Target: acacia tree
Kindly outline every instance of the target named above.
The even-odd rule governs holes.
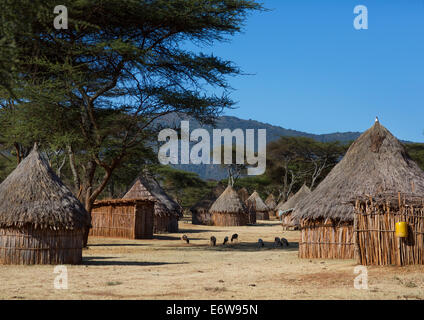
[[[9,141],[10,146],[15,143],[23,144],[21,138],[28,125],[38,129],[41,125],[37,139],[60,147],[68,156],[75,190],[89,213],[95,200],[105,188],[115,170],[139,145],[151,140],[154,133],[152,126],[153,121],[171,112],[184,112],[200,121],[210,123],[226,108],[232,106],[233,102],[228,96],[230,88],[226,80],[227,76],[240,74],[240,70],[231,62],[212,55],[186,49],[187,42],[209,46],[218,41],[223,41],[240,31],[249,12],[263,9],[256,1],[240,0],[123,0],[61,1],[67,7],[69,16],[68,29],[56,30],[53,26],[54,16],[53,11],[58,1],[46,0],[2,0],[2,23],[9,26],[0,37],[8,44],[0,48],[0,65],[13,50],[13,78],[9,87],[18,88],[19,94],[0,98],[13,100],[11,105],[19,111],[24,109],[38,110],[38,116],[29,119],[25,126],[15,126],[15,141]],[[54,128],[44,120],[43,108],[47,105],[61,111],[53,123],[61,126],[60,135],[63,139],[52,141],[48,133]],[[222,95],[206,94],[204,89],[213,86],[221,89]],[[102,177],[96,182],[99,172]]]
[[[55,30],[53,26],[55,1],[5,1],[9,13],[4,15],[10,24],[27,19],[28,23],[26,30],[12,29],[8,31],[16,47],[14,68],[18,71],[15,84],[23,89],[14,104],[37,106],[40,113],[37,121],[43,120],[42,111],[46,102],[62,110],[66,114],[59,120],[65,128],[72,127],[71,134],[61,142],[63,150],[67,152],[75,186],[79,196],[89,212],[94,201],[106,186],[113,172],[138,144],[146,142],[154,132],[151,125],[155,119],[172,112],[184,112],[203,122],[211,122],[226,108],[234,104],[228,96],[227,76],[239,74],[240,70],[231,62],[215,56],[187,50],[183,44],[190,42],[208,45],[239,32],[248,13],[253,10],[260,10],[261,6],[253,1],[237,0],[165,0],[147,1],[133,0],[99,1],[62,1],[68,9],[69,18],[68,29]],[[214,86],[223,89],[222,95],[205,95],[204,88],[208,86]],[[103,177],[97,186],[93,183],[97,170],[103,171]],[[17,7],[25,8],[24,12],[14,11]],[[43,139],[50,140],[47,134]]]
[[[312,190],[316,185],[334,166],[341,158],[345,153],[348,147],[337,142],[326,142],[328,143],[319,142],[313,139],[302,137],[281,137],[279,140],[271,142],[267,147],[268,161],[268,176],[274,177],[274,181],[278,186],[279,199],[287,200],[290,194],[297,185],[307,182]]]

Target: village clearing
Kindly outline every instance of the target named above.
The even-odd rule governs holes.
[[[227,227],[195,226],[186,221],[180,221],[180,232],[176,234],[156,235],[154,240],[132,240],[105,238],[89,238],[89,249],[83,251],[83,265],[67,266],[68,274],[68,289],[54,289],[54,279],[59,275],[54,273],[54,266],[44,265],[22,266],[0,265],[1,299],[167,299],[263,299],[267,300],[284,299],[424,299],[424,266],[414,266],[398,267],[394,266],[376,267],[368,267],[368,289],[359,290],[354,288],[354,279],[359,275],[354,273],[356,265],[355,260],[346,260],[298,259],[298,245],[300,231],[283,231],[278,221],[259,221],[257,226]],[[285,238],[291,243],[289,248],[273,248],[273,241],[276,236]],[[225,236],[230,236],[234,233],[239,234],[239,243],[223,246],[222,242]],[[213,234],[219,242],[216,247],[209,247],[209,239]],[[259,248],[257,244],[258,237],[264,240],[265,248]],[[187,245],[180,238],[185,233],[191,242]]]

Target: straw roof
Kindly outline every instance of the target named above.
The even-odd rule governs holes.
[[[37,229],[70,230],[80,230],[90,225],[90,217],[81,203],[61,181],[49,166],[47,162],[40,154],[36,145],[32,151],[0,185],[0,226],[1,228],[30,226]]]
[[[246,203],[252,206],[252,207],[255,211],[262,212],[268,211],[270,210],[266,204],[263,201],[257,191],[254,191],[251,196],[247,199]]]
[[[308,196],[311,192],[311,190],[304,184],[294,196],[293,196],[285,202],[280,202],[276,209],[278,210],[282,210],[283,212],[292,211],[295,207],[297,203]]]
[[[377,120],[374,125],[359,137],[351,146],[345,156],[311,194],[295,206],[294,215],[296,219],[309,218],[332,218],[347,221],[353,220],[354,207],[349,201],[358,196],[365,195],[372,195],[385,192],[398,192],[424,194],[424,173],[408,155],[403,145],[384,127]]]
[[[222,183],[218,183],[218,185],[210,192],[203,198],[199,201],[192,207],[190,209],[191,212],[208,211],[209,209],[219,196],[225,191],[225,187]]]
[[[268,207],[270,210],[274,210],[276,208],[277,204],[275,198],[273,194],[270,194],[265,201],[265,203]]]
[[[182,210],[181,206],[172,199],[163,189],[160,185],[154,178],[151,173],[145,170],[136,178],[129,191],[124,195],[123,199],[144,199],[151,200],[155,201],[155,215],[176,215],[182,218]]]
[[[239,190],[238,189],[238,194],[240,199],[242,202],[246,202],[250,195],[249,194],[248,190],[244,187]]]
[[[210,213],[242,213],[246,212],[245,206],[239,197],[238,193],[229,185],[222,194],[218,198],[213,204],[209,210]]]

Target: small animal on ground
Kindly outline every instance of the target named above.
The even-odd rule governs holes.
[[[189,244],[189,240],[187,236],[185,235],[183,235],[182,238],[182,240],[186,242],[188,244]]]
[[[289,247],[289,243],[287,239],[283,238],[281,238],[282,246],[284,246]]]
[[[264,243],[262,239],[258,239],[258,246],[261,247],[259,248],[264,247]]]
[[[215,236],[211,236],[210,239],[210,245],[212,246],[216,246],[216,242],[217,240]]]
[[[273,248],[278,247],[280,246],[281,248],[282,244],[281,239],[279,237],[275,237],[274,244],[273,246],[275,247]]]
[[[231,242],[233,242],[233,240],[236,241],[236,239],[238,243],[238,234],[233,234],[231,238]]]
[[[228,236],[227,235],[224,239],[223,244],[224,246],[229,240]]]

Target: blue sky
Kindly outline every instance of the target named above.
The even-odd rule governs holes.
[[[324,133],[350,131],[364,131],[373,124],[374,119],[377,114],[381,122],[399,138],[424,143],[424,0],[378,0],[368,1],[332,0],[263,0],[264,5],[272,12],[256,13],[249,17],[243,34],[235,36],[230,43],[218,44],[203,50],[233,61],[245,72],[253,75],[231,78],[230,83],[237,90],[232,93],[232,98],[238,102],[236,110],[227,111],[226,115],[232,115],[245,119],[252,119],[293,129],[314,133]],[[353,26],[354,15],[353,8],[360,4],[368,6],[368,30],[355,30]]]

